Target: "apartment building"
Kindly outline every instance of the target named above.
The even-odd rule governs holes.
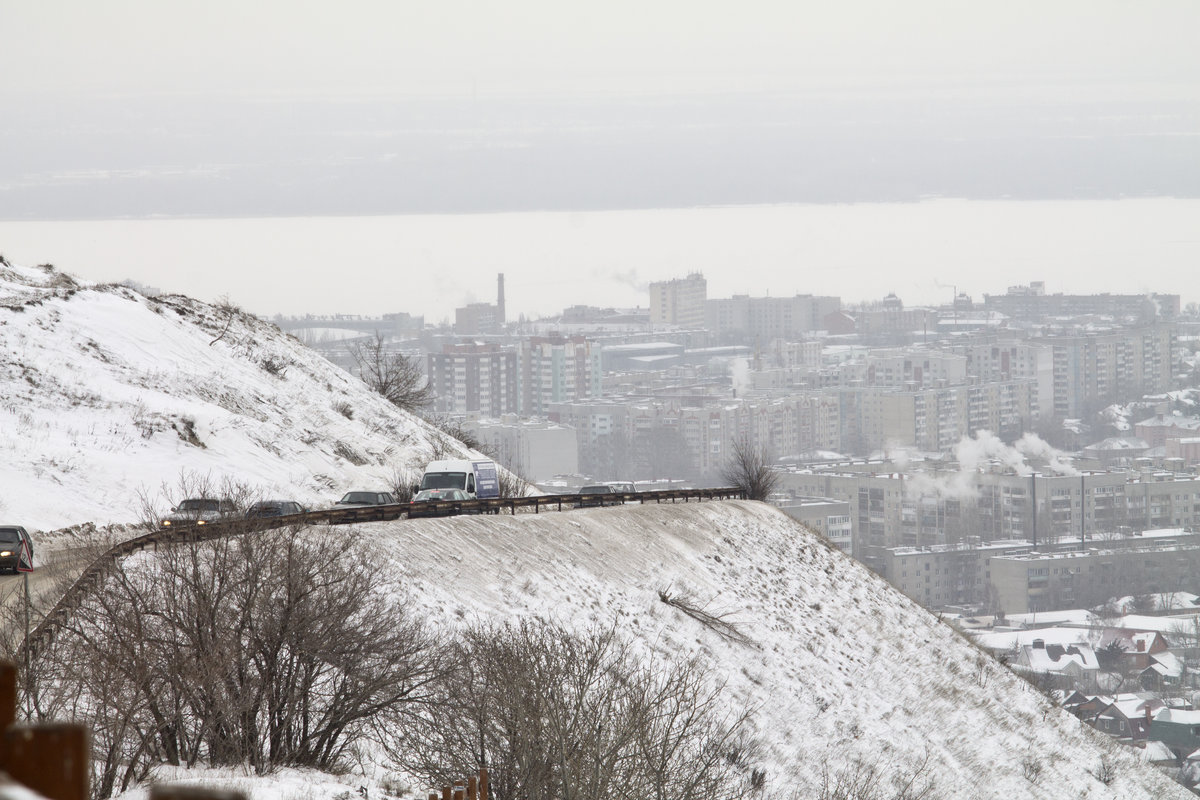
[[[435,393],[434,406],[436,411],[450,413],[471,413],[494,417],[518,411],[518,389],[517,350],[494,343],[471,343],[444,345],[442,352],[427,354],[427,375]]]
[[[1179,591],[1192,586],[1200,564],[1200,535],[1180,529],[1160,529],[1133,535],[1088,540],[1084,546],[1071,542],[1034,548],[1030,541],[1017,539],[981,543],[972,541],[948,545],[889,548],[880,561],[883,576],[904,594],[927,607],[980,606],[993,613],[1014,614],[1097,606],[1116,596]]]
[[[1011,286],[1004,295],[984,295],[984,307],[986,311],[1001,313],[1008,317],[1028,321],[1038,321],[1051,318],[1098,316],[1131,321],[1144,321],[1177,317],[1180,311],[1180,295],[1153,294],[1137,295],[1118,295],[1106,294],[1084,295],[1045,294],[1043,282],[1034,282],[1027,286]]]
[[[707,300],[705,304],[705,326],[720,337],[734,337],[744,341],[765,344],[774,340],[790,340],[802,338],[807,333],[824,329],[826,316],[840,310],[841,298],[829,296],[797,295],[793,297],[751,297],[747,295],[736,295],[731,298]]]
[[[1096,606],[1113,597],[1195,589],[1195,577],[1200,569],[1200,535],[1178,530],[1151,531],[1135,539],[1114,540],[1074,551],[1036,552],[998,556],[985,560],[985,578],[988,582],[990,608],[1013,614]]]
[[[494,455],[499,462],[531,482],[545,481],[557,475],[573,475],[579,472],[578,446],[576,432],[570,427],[549,421],[521,418],[512,413],[498,418],[470,419],[463,426],[478,437],[488,452]]]
[[[551,404],[597,397],[601,394],[601,348],[582,336],[547,336],[524,339],[520,343],[518,352],[519,412],[526,416],[544,417],[548,414]]]
[[[1070,335],[1058,335],[1039,338],[1034,342],[1050,347],[1052,355],[1053,383],[1052,396],[1046,399],[1045,409],[1060,418],[1076,418],[1113,403],[1167,391],[1175,368],[1174,351],[1177,338],[1175,325],[1155,324],[1140,327]]]
[[[800,498],[778,505],[781,511],[816,531],[829,540],[832,545],[848,555],[853,555],[852,526],[849,503],[828,498]]]
[[[968,542],[920,547],[899,547],[885,549],[880,560],[880,572],[893,586],[915,601],[929,608],[952,606],[988,606],[992,593],[989,587],[991,579],[990,562],[996,556],[1026,553],[1032,549],[1029,542],[1018,540],[1004,540],[988,543]]]
[[[685,278],[651,283],[649,287],[650,303],[650,324],[655,325],[668,325],[699,328],[705,325],[705,305],[707,298],[707,285],[702,273],[693,273]]]

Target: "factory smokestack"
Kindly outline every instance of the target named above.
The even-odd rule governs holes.
[[[497,310],[496,314],[498,325],[502,327],[506,324],[505,311],[504,274],[499,272],[497,282]]]

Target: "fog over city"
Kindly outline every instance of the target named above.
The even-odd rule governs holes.
[[[1200,28],[1200,6],[1183,0],[1137,8],[1121,2],[1006,3],[995,7],[930,0],[914,4],[749,2],[736,9],[714,2],[607,3],[593,6],[524,0],[508,3],[157,3],[140,0],[35,4],[4,1],[0,20],[12,34],[0,55],[0,95],[6,111],[0,186],[0,229],[7,254],[101,279],[131,278],[212,299],[226,294],[260,313],[379,313],[397,308],[309,283],[282,288],[289,277],[330,268],[358,285],[429,274],[450,282],[426,312],[438,320],[458,304],[480,300],[481,276],[500,271],[544,294],[546,271],[576,273],[605,303],[637,303],[615,285],[629,275],[638,286],[700,268],[714,286],[753,292],[803,290],[789,272],[852,271],[893,270],[873,254],[844,258],[865,238],[927,270],[918,285],[879,286],[915,303],[946,296],[933,281],[975,292],[1004,290],[1000,269],[1066,292],[1091,254],[1062,249],[1044,233],[982,208],[975,223],[995,232],[973,253],[930,243],[962,217],[935,213],[919,223],[923,243],[879,231],[871,211],[837,220],[844,240],[821,241],[828,224],[814,219],[812,239],[761,253],[762,244],[722,251],[723,260],[688,256],[689,231],[668,225],[592,225],[619,240],[621,252],[600,267],[587,263],[594,242],[564,241],[553,215],[523,229],[519,242],[491,236],[467,220],[457,230],[416,216],[814,204],[908,204],[933,197],[1016,202],[1200,197],[1200,65],[1191,33]],[[75,227],[33,228],[16,222],[180,218],[396,217],[418,220],[375,236],[337,225],[314,237],[302,221],[291,229],[219,226],[177,235]],[[1196,225],[1176,225],[1168,232],[1115,228],[1104,215],[1047,213],[1058,227],[1080,226],[1110,238],[1098,251],[1149,246],[1164,269],[1196,262]],[[1149,285],[1144,264],[1123,253],[1098,273],[1140,272],[1142,286],[1114,276],[1097,289],[1127,292],[1188,289]],[[784,239],[809,223],[786,219],[746,229],[758,242]],[[521,311],[537,315],[587,298],[530,301]],[[1032,255],[988,262],[996,249],[1024,244]],[[221,264],[194,241],[221,240]],[[462,241],[478,239],[488,252],[462,252]],[[721,234],[737,241],[739,227],[718,223]],[[321,259],[297,259],[287,243]],[[1200,217],[1178,206],[1175,218]]]
[[[41,787],[14,755],[37,731],[0,730],[0,768],[39,796],[144,800],[150,783],[181,781],[251,800],[418,800],[480,769],[481,799],[590,798],[889,800],[1181,799],[1200,793],[1200,1],[743,0],[341,0],[0,0],[0,565],[0,715],[56,727],[22,752],[74,774],[75,788]]]

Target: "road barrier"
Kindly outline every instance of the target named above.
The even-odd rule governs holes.
[[[606,505],[693,502],[746,498],[743,489],[728,488],[684,489],[630,493],[545,495],[465,501],[437,501],[416,505],[402,504],[328,509],[270,518],[230,518],[205,523],[177,524],[118,543],[92,562],[25,639],[16,653],[17,662],[26,668],[46,650],[59,628],[63,627],[88,594],[98,586],[120,558],[147,548],[204,541],[270,529],[318,524],[335,525],[394,520],[408,517],[411,509],[414,517],[449,516],[460,514],[498,514],[506,511],[515,515],[519,509],[536,513]]]

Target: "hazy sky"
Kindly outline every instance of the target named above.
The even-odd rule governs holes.
[[[649,208],[735,204],[912,200],[930,196],[1035,199],[1200,196],[1200,3],[1195,0],[1089,0],[797,2],[482,0],[308,2],[304,0],[38,0],[0,0],[0,97],[5,113],[4,149],[0,156],[0,219],[180,216],[236,217]]]
[[[979,0],[759,1],[367,0],[0,0],[0,108],[0,221],[8,221],[0,251],[26,260],[105,263],[104,281],[130,277],[208,297],[229,294],[260,314],[295,310],[365,312],[385,301],[359,293],[337,299],[318,282],[286,283],[295,262],[271,263],[273,226],[263,225],[253,247],[264,285],[252,297],[236,274],[219,287],[186,243],[103,235],[88,226],[37,228],[38,220],[255,219],[558,211],[582,214],[622,210],[803,204],[904,203],[931,198],[1038,201],[1200,198],[1200,0]],[[413,234],[414,243],[314,241],[307,247],[336,265],[339,253],[359,253],[353,276],[364,282],[427,261],[464,284],[429,314],[487,295],[501,265],[515,288],[544,284],[547,266],[562,275],[589,258],[566,239],[504,239],[504,256],[468,246],[456,263],[449,244]],[[869,232],[846,229],[838,246],[812,247],[786,215],[755,235],[820,255],[822,264],[763,249],[752,266],[706,262],[711,287],[738,284],[719,272],[787,277],[779,291],[808,291],[792,272],[841,262],[849,285],[820,289],[852,296],[864,289],[846,259],[889,270],[884,255],[844,256],[846,246]],[[685,273],[705,259],[683,259],[681,243],[652,226],[608,256],[614,275],[637,270],[650,279]],[[1140,241],[1137,224],[1105,251],[1128,254],[1105,274],[1154,275],[1137,253],[1155,251],[1177,274],[1200,235],[1185,222]],[[930,276],[908,294],[942,296],[941,284],[954,280],[971,292],[994,291],[1007,280],[971,256],[968,241],[922,269]],[[1065,291],[1087,291],[1088,263],[1028,263],[1010,282],[1043,279]],[[1004,228],[992,233],[1025,253],[1061,254],[1053,232]],[[236,264],[240,226],[218,243]],[[602,296],[581,286],[562,306]],[[1146,285],[1148,290],[1188,294],[1185,286]],[[387,296],[387,309],[422,313]],[[353,226],[320,227],[336,237]],[[910,258],[929,243],[912,241]]]
[[[340,96],[347,93],[654,92],[818,86],[841,87],[850,81],[878,85],[910,81],[933,82],[1145,84],[1157,91],[1195,91],[1200,73],[1195,34],[1200,28],[1200,5],[1192,0],[1022,0],[999,2],[860,0],[851,2],[667,0],[564,2],[560,0],[351,0],[338,2],[299,0],[39,0],[2,0],[5,46],[0,54],[0,79],[7,90],[113,94],[138,92]]]

